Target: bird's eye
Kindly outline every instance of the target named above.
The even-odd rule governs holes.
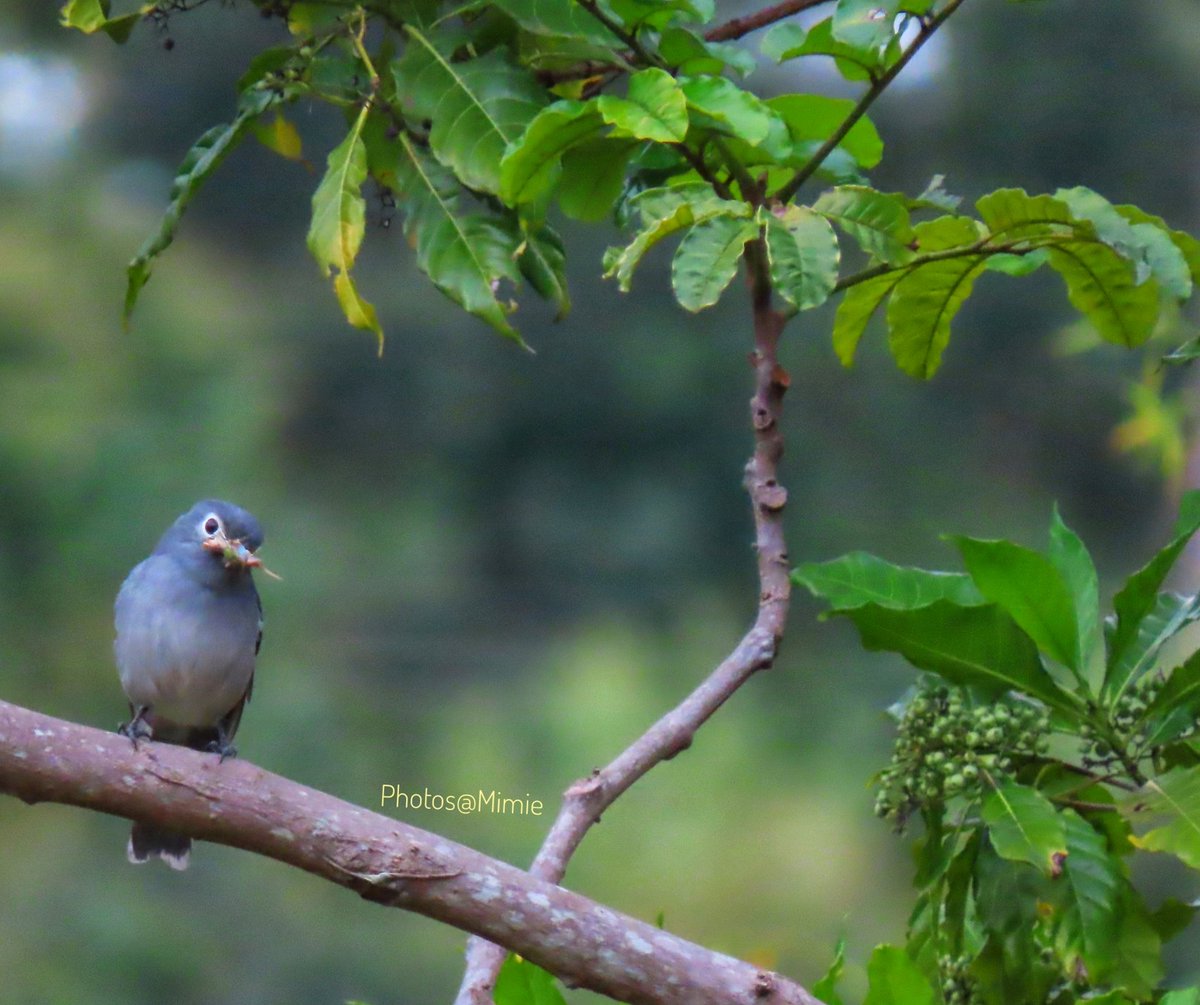
[[[209,514],[202,523],[202,529],[205,534],[210,537],[215,535],[222,530],[222,525],[220,520],[215,514]]]

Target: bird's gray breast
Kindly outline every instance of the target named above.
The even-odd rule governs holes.
[[[241,576],[216,589],[203,585],[188,575],[188,570],[169,556],[155,554],[137,566],[123,584],[116,601],[116,659],[123,689],[134,706],[148,706],[160,717],[185,726],[213,726],[243,697],[252,680],[260,619],[256,590],[248,575]]]

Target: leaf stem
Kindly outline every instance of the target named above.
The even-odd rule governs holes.
[[[636,32],[629,32],[619,23],[600,8],[595,0],[578,0],[579,5],[616,37],[624,43],[643,66],[661,66],[661,60],[646,50],[637,38]]]
[[[803,184],[814,174],[876,100],[937,30],[966,0],[947,0],[946,5],[934,15],[922,18],[918,35],[892,66],[880,76],[874,80],[840,125],[813,155],[775,195],[782,202],[788,202]]]

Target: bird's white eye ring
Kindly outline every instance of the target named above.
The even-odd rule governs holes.
[[[201,530],[207,537],[212,537],[223,531],[222,523],[219,517],[214,514],[210,514],[201,522]]]

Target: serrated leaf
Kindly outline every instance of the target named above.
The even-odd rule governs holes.
[[[1122,689],[1130,677],[1126,652],[1136,639],[1143,621],[1157,605],[1159,592],[1167,576],[1188,543],[1200,527],[1200,491],[1185,493],[1180,505],[1180,514],[1170,543],[1163,548],[1144,566],[1129,578],[1113,600],[1116,623],[1111,637],[1108,641],[1108,677],[1106,681],[1106,693],[1112,694]]]
[[[910,610],[927,606],[939,600],[951,601],[962,606],[977,606],[986,602],[968,575],[894,565],[866,552],[855,552],[821,563],[803,563],[791,571],[792,581],[829,602],[832,608],[842,611],[869,604],[891,609]]]
[[[437,47],[436,36],[431,38],[412,25],[404,26],[409,39],[403,58],[392,64],[397,93],[432,121],[429,136],[432,153],[470,188],[496,193],[501,191],[501,160],[509,144],[518,139],[545,104],[545,91],[530,72],[512,62],[503,49],[495,49],[475,59],[453,62]]]
[[[611,48],[622,44],[597,18],[591,16],[576,0],[494,0],[495,5],[509,15],[524,29],[534,34],[553,37],[582,39],[599,46]]]
[[[1108,976],[1108,981],[1123,988],[1128,995],[1140,1001],[1150,999],[1163,976],[1162,941],[1151,923],[1143,900],[1127,885],[1122,891],[1120,918],[1113,945],[1114,964]]]
[[[806,207],[790,205],[781,214],[771,213],[766,217],[766,243],[772,279],[780,295],[800,311],[821,305],[828,298],[837,282],[840,250],[835,234],[828,220]]]
[[[896,362],[905,373],[921,379],[929,379],[936,373],[950,337],[952,320],[973,289],[974,282],[986,265],[986,256],[981,254],[965,254],[960,257],[929,262],[910,269],[895,288],[887,306],[888,345]],[[961,217],[942,217],[917,224],[914,231],[921,251],[936,251],[959,247],[967,248],[979,239],[973,222]]]
[[[1172,853],[1193,869],[1200,869],[1200,767],[1174,770],[1147,782],[1139,793],[1129,797],[1122,806],[1124,812],[1136,821],[1165,818],[1165,823],[1129,840],[1143,850]]]
[[[853,363],[857,348],[866,326],[881,304],[905,275],[904,270],[884,274],[856,284],[847,291],[838,306],[835,316],[832,337],[834,350],[842,364],[849,368]]]
[[[618,129],[616,135],[667,143],[683,141],[688,129],[687,105],[683,92],[673,77],[664,70],[654,67],[634,73],[629,80],[627,99],[606,94],[599,97],[597,107],[604,120]]]
[[[500,163],[500,196],[510,206],[537,201],[554,186],[562,157],[569,149],[597,135],[606,126],[594,99],[587,102],[563,100],[544,108],[528,125],[519,139],[509,146]]]
[[[1200,598],[1170,593],[1158,594],[1152,609],[1143,618],[1130,642],[1115,661],[1110,663],[1106,681],[1105,693],[1114,697],[1120,694],[1132,683],[1156,667],[1160,653],[1171,639],[1184,629],[1200,619]]]
[[[232,123],[211,128],[202,135],[188,151],[178,169],[170,191],[168,204],[157,232],[147,239],[127,267],[127,285],[123,314],[127,325],[140,292],[149,279],[153,260],[172,243],[181,218],[192,198],[228,154],[241,140],[254,121],[276,102],[276,97],[265,91],[252,91],[243,95],[239,103],[239,111]]]
[[[685,228],[719,217],[745,218],[751,215],[751,209],[744,203],[725,200],[715,195],[708,184],[701,182],[648,190],[635,197],[634,203],[642,218],[643,228],[624,249],[611,249],[605,260],[605,278],[616,277],[620,289],[625,293],[629,289],[633,271],[644,255],[661,240]]]
[[[350,274],[365,232],[365,202],[360,189],[367,178],[367,155],[362,133],[370,107],[364,106],[345,137],[328,155],[326,171],[312,199],[312,216],[307,237],[308,248],[326,276],[333,276],[335,293],[347,320],[355,327],[372,331],[376,335],[382,352],[383,333],[373,306],[360,296]]]
[[[908,211],[898,199],[864,186],[839,186],[822,194],[813,205],[813,209],[830,220],[856,241],[869,254],[891,264],[904,264],[914,256],[908,245],[914,240],[914,232],[909,223]]]
[[[783,121],[787,129],[790,149],[770,150],[781,162],[805,160],[839,128],[855,108],[855,101],[816,95],[791,94],[769,99],[765,105]],[[877,165],[883,157],[883,143],[874,125],[867,117],[862,116],[840,142],[838,148],[851,156],[860,168],[869,169]]]
[[[494,988],[493,998],[495,1005],[565,1005],[565,1001],[553,976],[546,971],[529,961],[510,953],[501,966]]]
[[[370,144],[371,168],[395,191],[398,209],[404,214],[404,232],[416,249],[418,265],[445,295],[504,335],[524,347],[524,342],[506,319],[511,307],[497,299],[496,289],[503,280],[517,281],[516,242],[508,222],[476,214],[460,214],[458,203],[460,188],[455,178],[426,151],[416,146],[404,132],[391,143]]]
[[[1147,736],[1147,745],[1154,746],[1173,740],[1185,730],[1195,725],[1200,703],[1200,651],[1193,653],[1179,666],[1172,670],[1161,690],[1146,711],[1145,718],[1149,721],[1160,720]],[[1193,598],[1176,598],[1191,607],[1194,603]]]
[[[1063,277],[1071,302],[1089,321],[1104,340],[1129,348],[1140,346],[1153,332],[1159,313],[1157,284],[1152,280],[1137,284],[1131,265],[1116,252],[1102,244],[1079,242],[1055,244],[1048,249],[1048,263]]]
[[[1072,712],[1073,707],[1042,666],[1033,642],[998,604],[964,607],[941,599],[930,605],[911,610],[892,610],[873,603],[838,612],[850,618],[858,629],[865,649],[896,652],[917,668],[938,674],[951,683],[976,688],[992,696],[1012,689],[1036,697],[1052,707]]]
[[[856,48],[871,50],[877,49],[888,43],[893,36],[895,20],[904,0],[838,0],[832,22],[832,35],[834,39]]]
[[[754,220],[721,216],[693,226],[684,237],[676,251],[672,265],[672,286],[678,301],[686,310],[697,312],[715,303],[735,275],[746,243],[758,236],[759,228]]]
[[[638,141],[597,138],[585,141],[569,149],[562,157],[563,168],[556,192],[559,205],[565,215],[575,220],[595,222],[609,217],[625,183],[625,172],[630,159],[640,145]]]
[[[761,99],[722,76],[682,77],[679,82],[686,99],[688,108],[708,118],[717,127],[753,145],[760,143],[767,138],[774,115]]]
[[[1051,657],[1074,670],[1079,670],[1081,662],[1075,603],[1064,576],[1046,556],[1008,541],[954,537],[969,572],[983,596],[1006,610],[1023,630]]]
[[[908,956],[903,948],[887,945],[879,945],[872,953],[867,966],[869,988],[862,1005],[935,1005],[935,993],[928,980],[917,965]]]
[[[832,18],[825,18],[807,29],[792,21],[777,24],[768,31],[761,44],[761,52],[768,58],[781,62],[808,55],[832,57],[839,72],[847,80],[866,80],[878,75],[887,67],[887,62],[876,49],[856,47],[835,39],[832,30]]]
[[[1120,905],[1121,867],[1109,852],[1106,838],[1071,808],[1061,812],[1065,824],[1067,854],[1063,870],[1068,897],[1059,930],[1060,954],[1074,971],[1076,960],[1082,960],[1092,981],[1101,982],[1114,965],[1113,950]]]
[[[1014,783],[1007,783],[994,789],[983,799],[981,816],[989,828],[990,841],[997,854],[1006,860],[1028,862],[1050,876],[1060,875],[1067,850],[1066,825],[1064,819],[1055,809],[1052,803],[1034,788]]]

